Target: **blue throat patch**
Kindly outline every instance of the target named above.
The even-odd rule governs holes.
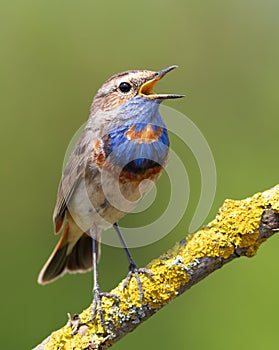
[[[105,146],[106,156],[110,162],[118,166],[122,169],[139,175],[148,169],[158,166],[164,166],[168,153],[169,142],[167,129],[161,121],[161,125],[154,125],[150,123],[142,122],[140,123],[126,124],[119,127],[116,127],[109,132],[105,142]]]

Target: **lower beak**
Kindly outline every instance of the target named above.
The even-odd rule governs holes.
[[[178,67],[179,66],[171,66],[158,72],[153,75],[153,77],[142,85],[139,90],[139,95],[146,98],[154,99],[158,100],[173,99],[180,98],[184,97],[184,95],[172,94],[159,94],[155,93],[154,89],[157,82],[163,78],[167,73]]]

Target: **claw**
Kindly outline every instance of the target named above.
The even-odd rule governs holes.
[[[153,280],[154,278],[152,271],[145,268],[136,268],[138,267],[134,264],[130,264],[129,268],[129,272],[123,285],[124,290],[128,285],[133,275],[133,273],[136,279],[139,291],[140,299],[140,303],[143,304],[144,294],[142,286],[142,283],[140,279],[139,274],[144,274],[148,275],[149,278]]]
[[[122,244],[129,261],[129,272],[123,285],[123,289],[127,288],[128,285],[131,279],[133,274],[134,274],[136,279],[139,291],[140,299],[140,303],[142,304],[143,303],[144,295],[141,281],[139,275],[140,274],[144,274],[148,275],[149,278],[153,280],[154,278],[153,273],[149,270],[145,268],[137,268],[137,267],[132,257],[124,238],[121,233],[120,229],[117,222],[113,225],[117,233]]]
[[[102,297],[111,298],[115,300],[115,302],[119,304],[120,300],[118,296],[112,293],[105,292],[101,292],[99,288],[97,287],[98,288],[94,288],[94,296],[92,304],[92,323],[94,323],[96,314],[96,310],[97,311],[100,319],[100,323],[103,328],[104,328],[105,324],[103,312],[101,302]]]

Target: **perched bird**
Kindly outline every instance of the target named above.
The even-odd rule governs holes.
[[[84,272],[93,269],[94,277],[94,297],[92,307],[92,322],[97,311],[99,315],[101,324],[104,324],[101,306],[101,297],[106,296],[118,299],[115,295],[100,291],[97,275],[97,266],[100,256],[101,231],[113,225],[120,239],[129,260],[129,272],[126,279],[125,287],[134,274],[137,281],[141,303],[144,296],[139,274],[144,273],[152,277],[151,271],[138,268],[133,260],[117,223],[120,219],[136,205],[143,192],[150,189],[150,181],[147,186],[139,191],[139,185],[143,180],[151,180],[155,182],[162,172],[167,160],[169,145],[168,132],[159,112],[159,105],[163,100],[183,97],[182,95],[168,94],[158,94],[154,92],[155,84],[167,73],[178,66],[172,66],[157,72],[142,70],[130,70],[113,76],[104,83],[97,93],[93,100],[88,121],[65,167],[59,187],[53,218],[56,233],[63,231],[62,235],[53,252],[41,271],[38,278],[39,284],[46,284],[53,281],[67,272]]]

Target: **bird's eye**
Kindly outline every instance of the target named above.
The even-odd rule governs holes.
[[[123,83],[120,83],[119,87],[120,91],[124,93],[128,93],[131,89],[132,87],[129,83],[125,82],[121,82]]]

